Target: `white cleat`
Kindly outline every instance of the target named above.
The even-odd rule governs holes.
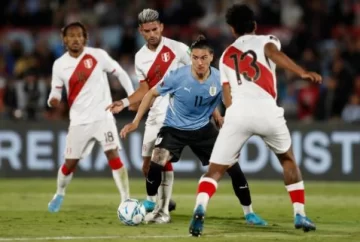
[[[171,219],[170,215],[162,212],[158,212],[160,213],[157,213],[152,221],[153,223],[158,224],[166,224],[171,222]]]

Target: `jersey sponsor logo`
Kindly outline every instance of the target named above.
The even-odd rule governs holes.
[[[170,52],[164,52],[166,53],[162,53],[161,56],[163,62],[167,62],[171,59]]]
[[[69,80],[69,85],[68,102],[70,108],[81,91],[83,87],[91,75],[97,64],[97,60],[91,55],[89,54],[85,54],[83,58],[80,61],[73,72]],[[89,69],[90,63],[91,61],[91,66]]]
[[[84,66],[88,69],[92,69],[91,68],[93,65],[93,60],[90,58],[88,58],[83,61],[84,62]]]
[[[189,92],[190,94],[191,90],[191,87],[187,88],[188,87],[184,87],[184,90]]]
[[[217,91],[217,90],[216,86],[210,86],[209,93],[211,96],[215,96]]]

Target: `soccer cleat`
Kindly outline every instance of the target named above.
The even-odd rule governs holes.
[[[150,212],[145,215],[144,220],[145,223],[149,223],[154,220],[155,217],[158,212],[160,212],[160,206],[157,204],[156,204],[154,209],[152,209],[154,210]]]
[[[202,233],[203,229],[203,225],[205,216],[205,211],[203,206],[202,205],[198,205],[194,212],[192,219],[190,222],[189,232],[192,236],[196,237],[200,237]]]
[[[261,217],[254,213],[250,213],[245,216],[246,222],[248,224],[253,225],[266,226],[267,224],[267,222],[261,218]]]
[[[152,212],[154,210],[156,203],[149,200],[145,200],[144,199],[143,204],[147,213]]]
[[[294,225],[296,229],[300,229],[302,228],[304,232],[314,231],[316,230],[316,226],[308,217],[300,215],[301,214],[296,214],[294,220]]]
[[[153,211],[155,209],[156,203],[148,200],[144,200],[143,203],[144,206],[147,213],[149,213]],[[174,200],[170,200],[168,208],[169,212],[174,211],[176,208],[176,202]]]
[[[59,211],[61,207],[64,197],[65,196],[61,195],[55,194],[53,198],[48,204],[48,211],[54,213]]]
[[[169,223],[171,222],[171,218],[170,215],[165,213],[161,211],[158,211],[160,212],[156,213],[153,219],[154,220],[148,221],[156,224],[164,224]]]

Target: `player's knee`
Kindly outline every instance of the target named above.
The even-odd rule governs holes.
[[[105,151],[105,154],[108,160],[111,160],[117,158],[119,156],[118,152],[118,148],[114,148],[116,149],[113,149]]]
[[[168,162],[167,161],[171,159],[171,156],[170,151],[164,148],[160,148],[156,147],[153,151],[151,159],[151,161],[162,166],[166,166],[164,165]]]
[[[217,181],[219,181],[221,179],[225,172],[228,168],[228,166],[226,165],[221,165],[213,163],[210,162],[209,169],[208,167],[208,172],[203,176],[205,177],[209,177]]]
[[[276,154],[276,155],[278,158],[282,166],[289,165],[291,165],[296,166],[296,162],[292,151],[290,148],[289,150],[285,152],[280,154]]]
[[[79,160],[77,159],[66,159],[65,162],[66,163],[62,166],[66,168],[69,172],[69,173],[73,172],[76,168],[77,164]]]

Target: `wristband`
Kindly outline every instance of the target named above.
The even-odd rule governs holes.
[[[122,102],[124,107],[128,107],[130,104],[129,99],[127,98],[125,98],[120,101]]]

